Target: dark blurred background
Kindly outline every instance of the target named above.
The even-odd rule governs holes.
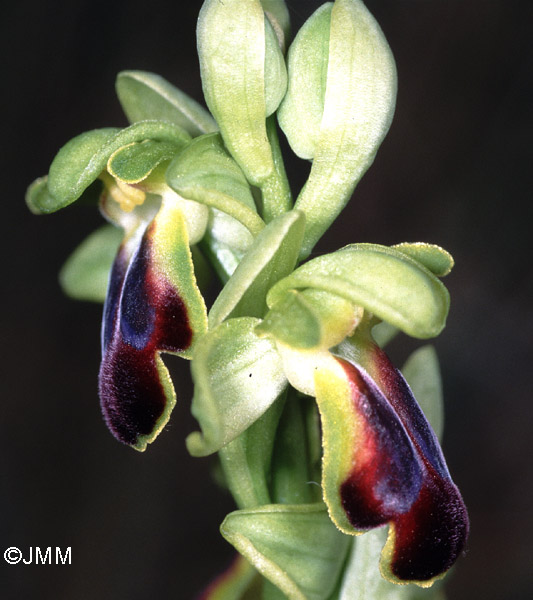
[[[107,431],[100,416],[96,387],[99,358],[100,307],[68,300],[57,284],[57,270],[75,245],[102,221],[94,209],[75,206],[49,217],[33,217],[24,206],[24,189],[35,177],[45,174],[57,149],[76,134],[95,127],[127,125],[114,94],[114,75],[125,68],[156,71],[200,101],[201,92],[195,47],[195,23],[201,0],[19,2],[3,7],[0,39],[2,62],[3,212],[1,322],[2,347],[0,547],[72,547],[71,566],[7,565],[0,556],[1,598],[90,599],[190,598],[231,559],[231,550],[218,534],[218,526],[233,504],[210,480],[211,461],[189,458],[183,438],[196,427],[188,413],[191,394],[187,363],[169,359],[176,376],[179,402],[167,431],[142,455],[118,444]],[[532,45],[531,41],[532,3],[528,0],[367,0],[393,48],[399,72],[399,94],[395,121],[372,167],[356,190],[353,201],[316,250],[328,251],[355,240],[386,244],[421,240],[441,244],[455,255],[456,267],[446,281],[453,301],[447,329],[435,343],[442,361],[447,418],[443,450],[469,508],[472,524],[468,551],[448,579],[449,599],[520,600],[532,597],[533,518],[531,372],[533,322],[530,294],[532,285],[531,224]],[[288,0],[295,30],[320,2]],[[399,365],[416,343],[398,339],[390,350]],[[299,160],[289,160],[295,193],[305,178],[305,167]]]

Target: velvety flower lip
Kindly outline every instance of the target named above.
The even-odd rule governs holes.
[[[436,437],[416,401],[407,383],[399,371],[395,369],[381,349],[374,345],[370,351],[370,359],[364,360],[373,366],[376,381],[360,366],[338,358],[350,382],[351,398],[358,424],[353,453],[353,467],[340,488],[341,501],[349,521],[359,530],[390,523],[389,536],[382,555],[381,568],[385,577],[397,583],[415,582],[423,586],[430,585],[450,568],[464,548],[468,534],[468,517],[462,498],[450,475]]]

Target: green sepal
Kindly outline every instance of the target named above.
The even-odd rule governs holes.
[[[454,260],[451,254],[444,249],[437,245],[422,242],[410,243],[405,242],[392,246],[394,248],[423,264],[426,268],[439,277],[444,277],[450,273],[454,265]]]
[[[25,197],[26,204],[31,212],[34,214],[39,215],[44,213],[41,207],[52,204],[54,200],[50,195],[48,188],[48,176],[44,176],[36,179],[28,186]]]
[[[256,330],[257,334],[270,336],[287,346],[294,349],[311,350],[327,349],[339,343],[352,332],[362,316],[362,310],[344,298],[319,289],[305,289],[300,291],[290,288],[277,303],[272,307]]]
[[[442,437],[444,423],[444,414],[442,384],[437,354],[433,346],[426,345],[412,352],[401,370],[419,404],[440,441]]]
[[[182,197],[201,203],[226,213],[241,223],[255,236],[265,225],[257,212],[250,187],[237,163],[231,158],[225,150],[220,135],[216,133],[197,137],[181,151],[170,164],[166,172],[167,184]]]
[[[354,539],[349,558],[344,575],[340,594],[337,600],[444,600],[441,583],[437,582],[429,589],[423,589],[413,584],[401,585],[394,584],[384,579],[380,574],[379,565],[382,548],[385,544],[387,536],[387,527],[372,530]]]
[[[381,321],[372,327],[371,333],[372,337],[377,344],[382,348],[383,348],[395,338],[399,332],[398,328],[385,321]]]
[[[271,503],[273,499],[269,488],[271,477],[271,460],[279,419],[285,403],[286,387],[276,401],[267,409],[265,413],[235,439],[219,450],[220,463],[228,486],[237,505],[241,509],[252,508]]]
[[[287,182],[281,182],[279,173],[275,166],[273,153],[267,134],[266,119],[277,107],[286,90],[286,71],[282,54],[275,34],[258,0],[206,0],[201,9],[198,21],[197,38],[203,89],[206,101],[219,126],[226,146],[252,184],[267,189],[267,198],[264,202],[264,214],[267,221],[288,209],[290,202]],[[280,190],[284,195],[271,193],[272,189]]]
[[[162,163],[171,159],[179,149],[175,144],[167,142],[160,142],[153,140],[145,140],[141,142],[135,142],[122,147],[115,151],[109,158],[107,164],[107,169],[110,175],[126,183],[134,184],[144,180]]]
[[[204,336],[197,345],[192,366],[192,372],[195,388],[191,411],[199,423],[202,431],[190,434],[187,439],[187,447],[192,456],[205,456],[218,450],[241,434],[271,406],[286,385],[281,360],[272,342],[257,337],[253,331],[259,319],[244,317],[224,322]]]
[[[290,36],[290,21],[289,12],[286,4],[284,0],[260,0],[264,11],[278,39],[279,45],[282,51],[285,52]]]
[[[273,583],[291,600],[326,600],[334,590],[343,565],[349,542],[349,538],[338,531],[330,521],[325,506],[321,503],[315,504],[291,505],[273,504],[254,509],[236,511],[228,515],[221,526],[221,532],[225,539],[250,561],[261,574]]]
[[[159,75],[145,71],[130,70],[119,72],[116,81],[116,91],[123,109],[130,123],[151,119],[156,119],[173,123],[182,128],[194,137],[201,134],[216,131],[217,126],[214,120],[205,108],[186,94]]]
[[[321,256],[306,263],[275,285],[267,295],[267,305],[272,307],[281,300],[288,289],[311,288],[320,289],[342,297],[365,309],[379,318],[392,324],[409,335],[418,338],[429,338],[438,335],[444,327],[449,307],[449,295],[444,285],[425,267],[405,254],[392,248],[371,244],[353,244],[333,253]]]
[[[76,299],[103,303],[105,301],[110,270],[120,244],[124,236],[123,231],[111,225],[104,225],[88,236],[74,251],[64,264],[59,274],[59,280],[64,293],[69,296]]]
[[[328,62],[330,27],[332,3],[325,3],[312,14],[299,31],[289,49],[287,57],[288,76],[288,88],[277,114],[279,123],[292,149],[298,157],[311,160],[315,154],[324,108]]]
[[[210,310],[209,317],[210,328],[230,317],[250,316],[262,317],[267,310],[266,295],[269,289],[280,279],[291,273],[296,263],[300,249],[305,225],[304,215],[297,211],[290,211],[272,221],[256,238],[230,279],[221,292]]]
[[[41,212],[49,213],[60,209],[70,204],[79,198],[87,187],[96,180],[106,167],[109,157],[118,149],[129,144],[149,139],[159,141],[172,143],[178,148],[190,141],[190,136],[182,129],[175,125],[161,121],[144,121],[135,124],[125,129],[110,128],[98,129],[84,133],[70,140],[58,153],[51,164],[48,182],[49,196],[39,206]]]
[[[349,200],[356,185],[372,163],[379,147],[389,128],[394,111],[397,85],[394,59],[382,31],[361,0],[337,0],[333,6],[331,16],[326,89],[324,99],[324,109],[316,142],[313,163],[309,177],[294,206],[304,211],[308,219],[306,232],[301,257],[306,257]]]

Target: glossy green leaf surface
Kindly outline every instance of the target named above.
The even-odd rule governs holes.
[[[193,99],[159,75],[143,71],[132,70],[119,72],[116,82],[116,91],[123,109],[128,119],[132,123],[149,119],[156,119],[176,124],[194,137],[201,134],[216,131],[218,126],[206,109]]]
[[[324,505],[320,503],[297,505],[268,505],[256,509],[236,511],[228,515],[221,526],[222,535],[254,565],[256,569],[283,591],[290,600],[326,600],[334,589],[342,567],[350,538],[340,533],[331,522]]]
[[[444,426],[444,413],[442,387],[438,357],[434,347],[429,344],[418,349],[412,353],[402,368],[402,372],[410,386],[419,404],[439,439],[441,440]]]
[[[280,279],[291,273],[296,263],[300,249],[305,225],[303,214],[297,211],[292,211],[275,219],[255,238],[254,242],[219,295],[209,313],[209,321],[211,328],[229,317],[249,316],[262,317],[267,310],[266,295],[269,289]]]
[[[329,50],[330,27],[332,3],[326,3],[316,10],[300,29],[288,51],[287,64],[289,76],[287,92],[278,110],[278,121],[289,142],[292,149],[300,158],[312,159],[315,154],[324,108]]]
[[[290,289],[314,288],[324,290],[342,297],[356,304],[414,337],[427,338],[437,336],[444,327],[449,307],[449,295],[446,289],[434,275],[419,263],[402,253],[388,247],[370,244],[353,244],[333,253],[316,258],[303,265],[272,288],[267,297],[267,303],[271,307],[282,298],[285,292]]]
[[[257,213],[251,190],[241,170],[237,164],[226,152],[219,134],[209,134],[195,139],[172,161],[166,172],[166,178],[169,186],[184,198],[196,201],[226,213],[244,225],[254,236],[264,227],[264,223]]]
[[[78,246],[65,263],[60,272],[59,277],[60,283],[64,293],[73,298],[103,303],[106,297],[109,274],[111,267],[119,246],[124,236],[123,231],[111,225],[105,225],[91,234]]]
[[[445,250],[439,246],[422,242],[410,243],[405,242],[392,247],[396,249],[423,264],[426,268],[439,277],[443,277],[450,273],[454,265],[453,257]]]
[[[175,125],[160,121],[142,121],[122,130],[114,128],[98,129],[84,133],[71,140],[59,151],[51,165],[49,174],[48,185],[50,196],[47,204],[41,204],[41,212],[53,212],[62,208],[77,200],[88,186],[95,181],[106,167],[109,157],[118,149],[129,144],[149,139],[174,144],[178,147],[184,145],[190,140],[190,136],[182,129]]]
[[[196,386],[191,410],[201,427],[203,433],[196,432],[189,435],[186,442],[189,452],[195,456],[202,456],[215,452],[234,439],[252,424],[271,406],[286,385],[280,358],[272,342],[257,337],[253,331],[259,319],[244,317],[223,322],[202,338],[197,346],[192,365],[192,375]]]
[[[126,183],[133,184],[137,183],[147,178],[154,169],[163,162],[171,159],[176,153],[179,147],[174,144],[166,142],[160,142],[153,140],[146,140],[141,142],[135,142],[122,147],[115,151],[109,158],[107,164],[107,171],[114,177]]]
[[[379,147],[389,128],[394,111],[396,94],[396,71],[393,57],[382,31],[361,0],[336,0],[331,13],[327,75],[323,114],[315,147],[313,164],[309,177],[296,202],[296,207],[304,211],[308,220],[306,233],[302,251],[302,257],[308,256],[313,247],[347,203],[356,185],[372,163]]]

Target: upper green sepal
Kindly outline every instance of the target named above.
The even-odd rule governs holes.
[[[104,225],[87,237],[75,250],[64,264],[59,275],[60,284],[65,294],[76,299],[103,303],[106,297],[109,275],[113,261],[124,235],[122,230],[111,225]]]
[[[203,433],[191,433],[187,439],[187,448],[192,455],[201,456],[213,453],[234,439],[260,417],[278,397],[286,385],[281,360],[272,342],[267,339],[260,339],[253,331],[259,320],[254,318],[243,317],[226,321],[211,331],[200,340],[195,350],[191,369],[195,387],[191,411],[200,424]]]
[[[117,150],[132,143],[147,140],[152,140],[172,144],[178,149],[189,141],[190,137],[187,132],[176,125],[161,121],[142,121],[122,130],[115,128],[108,128],[93,130],[82,134],[69,141],[57,154],[50,167],[48,182],[48,195],[40,199],[39,207],[41,212],[48,213],[58,210],[70,204],[79,198],[87,187],[96,180],[105,168],[110,157]]]
[[[234,218],[246,227],[254,236],[264,227],[264,223],[257,211],[250,187],[237,163],[229,156],[225,149],[219,134],[215,133],[198,137],[191,141],[175,158],[169,166],[166,172],[166,178],[169,186],[181,196],[188,199],[196,201],[226,213]]]
[[[449,307],[449,294],[441,282],[420,263],[401,252],[392,248],[371,244],[353,244],[333,253],[316,258],[301,266],[290,275],[277,283],[270,291],[267,297],[268,307],[273,307],[289,289],[312,288],[324,290],[342,297],[367,310],[379,318],[392,324],[409,335],[418,338],[429,338],[438,335],[444,327]]]
[[[261,574],[273,583],[291,600],[327,600],[335,589],[345,558],[350,538],[339,532],[330,521],[324,503],[291,505],[279,504],[268,505],[253,509],[236,511],[229,514],[221,525],[221,533],[234,547],[250,561]]]
[[[291,273],[296,263],[301,245],[305,224],[304,214],[298,211],[291,211],[276,218],[260,233],[217,298],[209,313],[209,321],[211,328],[229,317],[249,316],[263,317],[267,309],[266,296],[269,289],[280,279]]]
[[[216,131],[218,126],[206,109],[179,89],[157,74],[135,70],[127,70],[118,74],[116,82],[116,91],[123,109],[128,119],[132,123],[149,119],[156,119],[173,123],[185,130],[193,137],[205,133]]]
[[[313,247],[347,203],[356,185],[372,163],[377,151],[389,128],[394,113],[397,83],[394,59],[382,31],[361,0],[337,0],[332,7],[328,40],[324,28],[327,24],[327,8],[320,9],[296,44],[292,68],[289,72],[289,93],[280,108],[283,126],[288,132],[290,142],[296,152],[314,159],[309,177],[294,206],[304,211],[308,220],[301,257],[308,256]],[[303,89],[300,81],[308,77],[315,83],[310,90]],[[327,43],[327,71],[325,92],[322,85]],[[308,66],[309,56],[315,63],[307,76],[303,72]],[[309,116],[309,126],[301,125]]]

